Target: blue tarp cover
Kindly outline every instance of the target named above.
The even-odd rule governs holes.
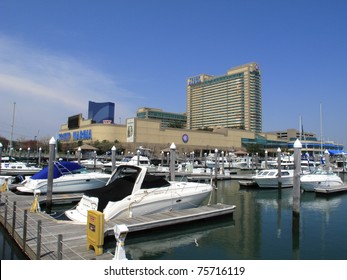
[[[347,152],[342,150],[328,150],[329,154],[332,155],[347,155]]]
[[[77,163],[73,162],[65,161],[60,161],[58,162],[54,162],[54,169],[53,178],[57,178],[63,175],[62,174],[60,170],[63,170],[66,174],[69,170],[72,173],[77,170],[82,169],[83,167]],[[32,176],[31,179],[47,179],[48,177],[48,167],[46,167],[40,171]]]

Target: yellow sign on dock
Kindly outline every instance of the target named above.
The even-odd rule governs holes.
[[[103,213],[96,210],[89,210],[88,212],[87,225],[87,250],[88,250],[92,247],[93,247],[96,255],[98,255],[103,254],[104,236],[104,215]]]

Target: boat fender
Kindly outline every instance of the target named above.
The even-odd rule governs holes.
[[[8,191],[7,185],[6,181],[8,180],[6,178],[5,181],[2,186],[1,191],[1,192],[5,192]]]

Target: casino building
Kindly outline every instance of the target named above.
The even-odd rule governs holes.
[[[178,154],[188,153],[193,151],[200,156],[216,149],[226,151],[245,150],[251,145],[256,145],[260,148],[275,154],[279,147],[283,151],[293,151],[293,144],[298,135],[296,131],[289,130],[282,132],[262,132],[262,124],[261,75],[259,66],[255,63],[251,63],[231,68],[224,76],[213,76],[204,74],[192,77],[187,79],[187,112],[182,114],[167,112],[157,109],[144,107],[138,109],[136,118],[128,118],[125,125],[114,123],[114,104],[109,102],[99,103],[89,101],[88,119],[84,119],[81,114],[70,116],[67,124],[62,125],[59,132],[58,140],[65,143],[80,141],[91,144],[95,141],[101,141],[106,140],[112,142],[118,141],[127,152],[135,152],[141,146],[151,150],[153,154],[159,156],[161,151],[169,148],[172,142],[176,144]],[[316,139],[311,138],[310,147],[312,153],[319,152]],[[329,145],[333,149],[344,149],[338,145]]]

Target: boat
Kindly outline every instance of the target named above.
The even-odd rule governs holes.
[[[341,186],[344,184],[341,178],[329,168],[319,168],[309,174],[305,174],[301,175],[300,180],[300,184],[301,188],[305,191],[315,191],[315,188],[328,188]]]
[[[81,159],[80,164],[83,166],[88,169],[102,169],[104,167],[104,163],[98,160],[90,159],[84,159],[86,160],[82,160]]]
[[[17,161],[13,161],[8,157],[3,157],[1,163],[0,175],[17,176],[26,176],[33,175],[38,172],[42,170],[42,168],[34,166],[29,165],[23,162]]]
[[[163,177],[154,175],[148,172],[147,166],[119,165],[113,172],[106,186],[96,190],[85,192],[76,208],[77,209],[65,211],[65,215],[71,220],[78,223],[87,223],[88,210],[96,210],[104,213],[104,217],[105,221],[115,218],[133,217],[162,212],[192,208],[200,206],[205,199],[211,194],[213,188],[211,184],[191,182],[175,181],[166,181]]]
[[[61,193],[82,192],[93,189],[100,188],[105,186],[111,175],[99,172],[90,172],[76,162],[62,161],[56,161],[54,164],[53,182],[52,193]],[[48,166],[39,172],[21,182],[17,189],[18,193],[47,193],[48,171]]]
[[[279,174],[278,169],[266,169],[258,172],[257,173],[257,174],[252,176],[252,180],[254,180],[260,188],[278,188],[278,184]],[[293,186],[293,180],[294,170],[292,169],[282,169],[280,175],[281,173],[281,179],[282,185],[281,183],[282,188],[291,187]]]

